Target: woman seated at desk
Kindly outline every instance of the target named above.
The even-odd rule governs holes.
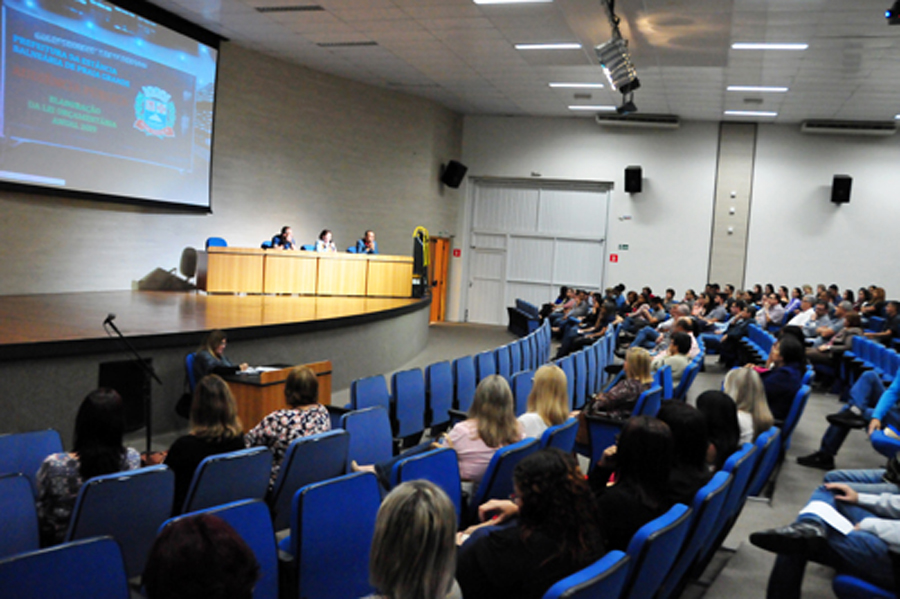
[[[225,332],[221,330],[213,330],[207,337],[203,344],[196,352],[193,367],[195,380],[199,382],[206,374],[228,375],[247,370],[249,364],[245,363],[235,365],[224,355],[227,339]]]
[[[336,247],[332,240],[333,236],[331,230],[326,229],[321,232],[315,246],[315,252],[336,252]]]

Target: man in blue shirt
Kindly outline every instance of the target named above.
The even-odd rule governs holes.
[[[375,240],[375,233],[371,230],[366,230],[363,238],[358,240],[356,246],[356,253],[377,254],[379,253],[377,243]]]

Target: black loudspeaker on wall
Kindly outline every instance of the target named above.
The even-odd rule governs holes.
[[[456,190],[460,185],[467,172],[468,168],[464,165],[454,160],[450,160],[442,172],[440,180],[443,184]]]
[[[834,175],[831,199],[832,203],[849,203],[852,183],[852,178],[848,175]]]
[[[625,170],[625,191],[628,193],[640,193],[642,190],[642,168],[639,166],[628,166]]]

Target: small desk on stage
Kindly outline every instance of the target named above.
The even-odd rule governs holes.
[[[278,370],[251,375],[232,375],[225,377],[232,392],[245,433],[255,426],[268,414],[287,407],[284,394],[285,381],[293,367],[285,367]],[[316,373],[318,380],[318,402],[323,405],[331,405],[331,389],[332,367],[330,360],[304,364]]]

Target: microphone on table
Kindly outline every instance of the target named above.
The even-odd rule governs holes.
[[[117,316],[113,313],[109,313],[103,323],[104,326],[110,324],[116,317]]]

